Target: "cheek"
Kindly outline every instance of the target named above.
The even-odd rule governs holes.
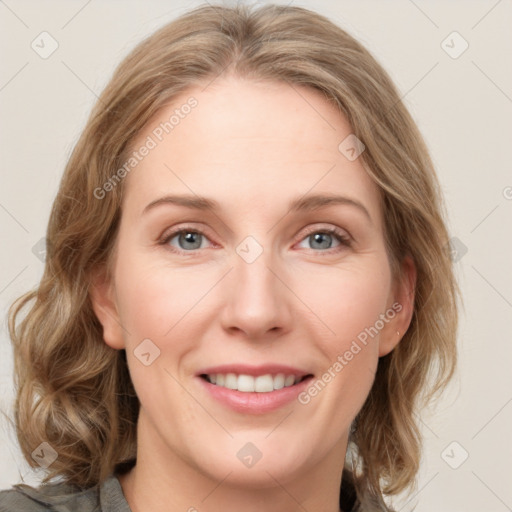
[[[346,267],[342,269],[328,269],[328,272],[319,272],[310,277],[310,282],[315,282],[317,286],[302,290],[305,301],[328,329],[318,342],[324,356],[324,363],[321,371],[299,401],[305,405],[311,403],[313,407],[325,408],[323,413],[329,417],[338,433],[340,423],[346,428],[362,406],[372,386],[378,362],[380,328],[382,324],[381,317],[386,311],[391,279],[386,259],[375,260],[372,265]]]
[[[143,258],[132,257],[119,264],[116,276],[116,285],[120,316],[127,331],[135,335],[162,341],[178,323],[185,319],[191,310],[200,309],[199,301],[210,289],[214,280],[208,278],[207,272],[194,271],[192,267],[177,269],[161,264],[157,265],[149,262]]]
[[[177,269],[163,263],[155,264],[151,258],[136,253],[119,260],[116,269],[116,291],[119,317],[122,323],[128,361],[131,377],[141,404],[159,414],[165,409],[179,411],[182,418],[189,417],[192,405],[179,398],[182,394],[182,390],[173,376],[177,378],[180,363],[189,352],[195,349],[200,338],[197,334],[201,329],[200,320],[201,298],[211,287],[211,280],[205,272],[194,272],[191,268]],[[144,356],[149,354],[144,362]]]
[[[311,310],[324,324],[328,329],[325,339],[326,347],[329,352],[342,350],[368,328],[375,325],[379,318],[385,311],[389,297],[391,281],[390,273],[386,258],[374,258],[365,265],[347,265],[343,267],[323,269],[308,276],[307,283],[297,281],[296,286],[304,300]]]

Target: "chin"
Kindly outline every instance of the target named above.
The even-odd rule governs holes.
[[[195,445],[194,464],[198,471],[213,480],[219,482],[226,480],[225,485],[256,489],[275,487],[276,480],[284,485],[286,481],[292,480],[315,465],[321,458],[320,450],[307,449],[308,445],[312,445],[314,441],[305,439],[294,439],[282,432],[285,436],[272,439],[264,439],[270,433],[266,430],[265,433],[237,435],[226,444],[215,443],[215,451],[209,446],[197,453],[197,445]],[[284,437],[289,442],[283,443]]]

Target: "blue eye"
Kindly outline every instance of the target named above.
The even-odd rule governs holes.
[[[320,233],[320,232],[313,235],[309,235],[308,238],[312,243],[318,243],[320,246],[316,248],[327,249],[331,248],[332,244],[335,239],[332,234],[326,233]]]
[[[308,247],[301,246],[319,253],[331,254],[337,252],[351,246],[351,239],[344,231],[336,228],[313,229],[302,238],[300,244],[308,243]],[[183,228],[164,235],[159,244],[166,246],[172,251],[178,253],[186,253],[206,248],[209,241],[208,237],[201,231],[194,229]]]
[[[178,245],[177,250],[187,251],[196,250],[202,248],[202,241],[206,238],[202,232],[184,229],[170,234],[164,241],[164,243],[176,247],[170,242],[176,238]]]
[[[327,229],[317,230],[312,232],[305,237],[303,241],[309,242],[309,247],[305,248],[318,249],[322,252],[327,250],[339,248],[341,246],[347,246],[351,244],[348,237],[332,227]]]

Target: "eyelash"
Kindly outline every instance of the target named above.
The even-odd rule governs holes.
[[[322,250],[309,249],[321,255],[329,256],[351,246],[352,242],[351,238],[338,228],[328,227],[326,228],[312,228],[298,241],[301,242],[313,234],[319,233],[332,235],[337,239],[340,244],[338,247]],[[201,235],[208,239],[208,236],[202,231],[196,228],[188,227],[181,227],[170,232],[164,233],[164,234],[159,241],[159,245],[165,246],[172,252],[185,255],[193,255],[201,249],[196,249],[187,251],[177,249],[174,247],[169,245],[169,241],[173,239],[177,235],[184,233],[192,233]]]

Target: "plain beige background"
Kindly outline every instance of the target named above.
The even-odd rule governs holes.
[[[446,197],[457,256],[457,271],[465,301],[459,337],[460,367],[455,382],[436,409],[421,416],[425,439],[425,453],[416,494],[398,504],[399,511],[410,511],[415,503],[417,512],[500,512],[512,509],[512,373],[510,369],[512,361],[512,180],[510,150],[512,142],[512,71],[510,66],[512,13],[511,0],[459,1],[299,1],[285,2],[319,11],[366,44],[395,80],[431,151]],[[0,299],[2,318],[0,345],[0,409],[11,416],[13,395],[11,350],[6,327],[7,306],[19,295],[37,284],[43,269],[36,245],[44,236],[50,208],[67,159],[97,96],[109,79],[115,66],[143,37],[200,2],[86,0],[82,1],[4,1],[0,2],[1,69],[0,74],[1,155],[0,224],[2,247],[0,254]],[[0,489],[22,481],[37,484],[40,474],[32,472],[21,455],[13,432],[4,418],[0,419]],[[55,52],[43,59],[30,45],[45,30],[59,44]],[[51,49],[49,38],[44,48]]]

